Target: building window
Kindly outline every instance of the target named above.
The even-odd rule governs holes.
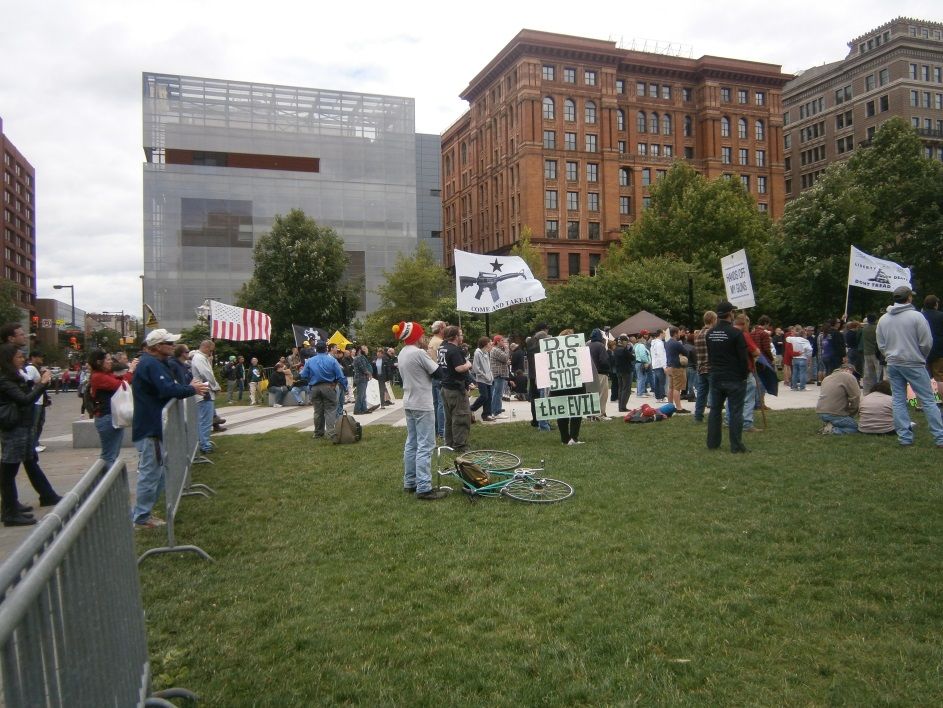
[[[791,149],[791,133],[788,133],[784,135],[784,149],[788,150]]]
[[[757,176],[757,192],[760,194],[767,194],[767,177],[763,176]]]
[[[584,114],[584,119],[586,124],[596,124],[596,107],[594,102],[587,101],[585,105]]]
[[[597,274],[601,258],[600,254],[595,254],[591,253],[589,256],[589,275],[594,276]]]
[[[653,84],[649,84],[648,91],[649,98],[657,99],[659,94],[658,91],[658,84],[651,83]]]
[[[647,129],[647,118],[645,112],[639,111],[637,114],[637,131],[640,133],[645,133]]]
[[[627,141],[621,140],[619,141],[618,142],[618,150],[619,154],[625,154],[627,151]]]
[[[543,133],[543,145],[544,149],[556,149],[555,131],[549,130],[545,130]]]
[[[731,89],[729,88],[721,87],[720,92],[721,102],[729,103],[731,99]]]
[[[662,135],[672,135],[672,119],[669,114],[665,114],[662,118]]]
[[[876,78],[874,74],[870,74],[865,77],[865,86],[867,92],[874,89],[876,85]]]
[[[598,212],[600,205],[599,193],[591,192],[588,194],[587,207],[589,211],[594,212]]]
[[[584,73],[584,84],[588,86],[596,86],[596,72],[591,70],[585,70]]]
[[[732,148],[726,146],[721,148],[722,152],[722,164],[731,164],[732,160],[731,161],[731,156]]]
[[[879,99],[880,108],[881,112],[887,112],[889,109],[889,104],[888,95],[883,95]]]
[[[597,136],[592,134],[585,134],[585,150],[588,152],[597,152]]]
[[[543,80],[550,81],[555,81],[555,67],[551,65],[543,65],[542,74]]]
[[[641,142],[637,144],[637,154],[643,156],[648,155],[648,147],[646,143],[641,143]]]
[[[684,118],[683,129],[683,133],[684,137],[692,137],[693,133],[693,121],[691,117],[686,115]]]
[[[572,276],[580,275],[581,257],[580,253],[572,253],[568,255],[568,261],[569,275]]]
[[[593,241],[597,241],[601,240],[600,222],[588,222],[588,236],[589,240]]]
[[[873,100],[866,103],[865,108],[866,117],[873,117],[875,114],[875,103]],[[912,92],[910,93],[914,94],[917,92]]]
[[[662,99],[667,100],[671,100],[671,87],[668,85],[662,85],[661,88]]]
[[[755,124],[755,138],[758,142],[765,139],[765,128],[763,120],[757,120]]]
[[[761,91],[756,91],[754,95],[755,95],[755,104],[758,106],[765,106],[765,92]]]
[[[598,182],[598,163],[587,163],[586,168],[587,182],[592,183]]]
[[[642,186],[649,186],[651,183],[651,168],[642,168]]]
[[[746,191],[750,191],[750,175],[741,175],[740,177],[742,185]]]
[[[730,137],[730,121],[728,117],[725,116],[721,118],[721,137]]]
[[[545,223],[545,237],[549,239],[559,239],[559,231],[558,233],[559,224],[558,220],[547,220]]]
[[[547,274],[549,279],[559,279],[560,275],[559,270],[559,253],[547,253]]]
[[[554,180],[557,178],[557,160],[545,160],[545,168],[544,173],[545,179]]]
[[[658,157],[660,154],[660,146],[657,144],[652,144],[650,147],[650,154],[655,157]]]
[[[748,91],[744,89],[738,89],[737,93],[738,97],[738,103],[745,106],[748,102]]]
[[[579,177],[578,174],[578,162],[574,161],[567,161],[565,166],[566,170],[566,181],[577,181]]]
[[[637,97],[645,97],[646,93],[646,84],[640,80],[636,85],[636,93]]]
[[[765,167],[765,150],[760,149],[755,151],[756,166],[761,167]]]
[[[576,103],[571,99],[565,99],[564,104],[564,120],[568,122],[576,122]]]
[[[619,167],[619,187],[625,187],[630,186],[631,182],[631,169],[627,167]]]
[[[203,247],[232,247],[251,248],[253,244],[252,217],[252,202],[221,199],[181,198],[181,245]]]
[[[748,149],[744,148],[740,148],[738,151],[738,161],[740,165],[749,165],[749,153]]]
[[[545,208],[554,210],[558,208],[558,194],[556,190],[545,190]]]
[[[624,80],[620,79],[616,79],[615,86],[617,94],[625,94],[625,84]]]
[[[673,156],[673,145],[663,145],[663,153],[664,157],[669,158]]]
[[[543,119],[548,120],[554,120],[554,102],[552,98],[548,97],[544,97],[542,107]]]
[[[565,83],[576,84],[576,69],[574,68],[565,67],[563,70],[563,80]]]
[[[620,210],[620,214],[626,215],[631,213],[631,196],[620,196],[619,201]]]
[[[739,118],[738,121],[738,138],[742,140],[747,139],[747,134],[748,126],[746,118]]]
[[[757,206],[758,207],[758,211],[762,213],[766,213],[768,210],[768,205],[765,203],[760,202]]]
[[[917,64],[910,63],[909,66],[909,78],[912,80],[917,80],[917,73],[918,69]]]
[[[567,203],[566,207],[568,211],[579,211],[579,193],[574,191],[567,191],[566,195]]]
[[[576,149],[576,142],[577,134],[572,132],[564,132],[564,150],[572,151]]]
[[[651,204],[651,197],[649,196],[644,196],[643,199],[643,209],[647,209],[650,208]]]
[[[572,220],[567,222],[567,240],[579,240],[579,222]]]
[[[682,98],[684,102],[690,102],[692,99],[693,93],[691,88],[686,87],[682,89]]]
[[[626,128],[625,123],[625,112],[621,109],[616,110],[617,128],[618,131],[625,131]]]
[[[835,104],[837,105],[852,99],[852,88],[850,84],[835,90]]]
[[[888,83],[889,79],[889,72],[887,68],[885,68],[880,70],[878,75],[879,77],[879,85],[883,86]]]

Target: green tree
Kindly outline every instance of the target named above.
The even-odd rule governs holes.
[[[285,216],[277,215],[271,231],[260,238],[254,249],[255,270],[252,277],[237,294],[237,303],[241,306],[263,311],[271,316],[273,345],[277,350],[293,345],[292,323],[316,324],[330,331],[345,327],[360,305],[358,292],[360,283],[343,282],[348,261],[343,250],[343,242],[332,228],[320,226],[297,208]]]
[[[89,335],[89,348],[100,348],[107,352],[114,352],[121,349],[120,341],[121,333],[111,328],[102,328]]]
[[[510,250],[509,255],[522,258],[530,269],[535,278],[543,282],[546,280],[546,274],[545,263],[541,251],[536,248],[531,242],[532,230],[529,226],[524,225],[521,230],[521,235],[519,239]]]
[[[5,280],[0,282],[0,324],[4,324],[14,322],[23,322],[25,315],[24,311],[17,304],[17,297],[19,292],[15,285],[9,281]]]

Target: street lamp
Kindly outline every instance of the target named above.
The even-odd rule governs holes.
[[[67,288],[70,289],[71,295],[71,320],[70,324],[71,328],[75,328],[75,309],[74,286],[72,285],[53,285],[53,289],[63,289]]]

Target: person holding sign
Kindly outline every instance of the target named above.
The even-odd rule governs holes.
[[[576,417],[562,418],[557,419],[557,423],[561,441],[565,445],[572,446],[583,444],[579,439],[582,417],[577,415]],[[566,389],[554,390],[552,395],[559,396],[576,396],[586,393],[585,386],[581,384],[580,386]],[[563,330],[559,333],[560,338],[575,334],[573,329],[568,328]],[[600,397],[602,398],[605,393],[601,392]]]

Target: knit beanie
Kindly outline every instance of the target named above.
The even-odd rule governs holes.
[[[416,322],[401,322],[391,327],[393,332],[399,340],[408,345],[416,344],[423,335],[424,331],[421,325]]]

